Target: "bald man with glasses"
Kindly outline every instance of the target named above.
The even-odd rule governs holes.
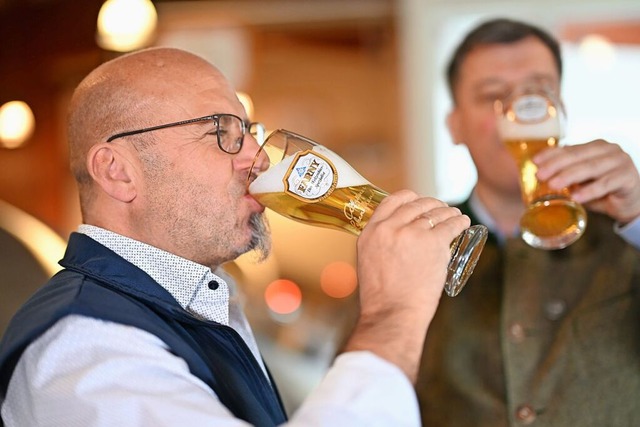
[[[217,68],[199,57],[178,49],[154,48],[122,56],[98,67],[82,81],[71,99],[68,129],[71,168],[78,183],[83,223],[70,237],[60,272],[27,302],[14,318],[0,346],[0,392],[2,420],[6,426],[113,426],[368,425],[420,425],[420,418],[414,386],[426,331],[437,307],[443,289],[450,242],[469,225],[469,218],[437,199],[420,197],[411,191],[399,191],[384,200],[357,241],[361,313],[352,335],[319,386],[289,420],[244,314],[231,297],[233,282],[220,266],[253,249],[267,257],[270,243],[261,205],[247,193],[247,178],[265,131],[262,125],[250,122],[232,87]],[[257,157],[258,171],[267,168],[267,157]],[[422,219],[428,213],[435,226]]]

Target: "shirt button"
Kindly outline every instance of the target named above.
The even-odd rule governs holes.
[[[566,304],[563,300],[559,299],[554,299],[545,303],[544,307],[544,311],[546,316],[549,320],[557,320],[565,313],[566,309]]]
[[[523,326],[519,323],[514,323],[509,327],[508,331],[508,335],[511,341],[515,343],[519,343],[525,340],[525,332]]]
[[[214,290],[218,289],[219,285],[219,283],[215,280],[211,280],[208,284],[209,289]]]
[[[536,414],[533,408],[529,405],[520,405],[516,410],[516,418],[525,425],[528,425],[534,422],[536,418]]]

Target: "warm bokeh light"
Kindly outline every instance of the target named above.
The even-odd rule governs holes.
[[[579,50],[583,60],[584,60],[588,67],[594,70],[606,71],[611,68],[615,60],[616,55],[614,46],[612,44],[607,38],[596,34],[592,34],[583,38],[580,43]]]
[[[267,305],[269,309],[278,314],[289,314],[294,312],[300,308],[302,299],[302,293],[300,288],[297,284],[290,280],[284,279],[277,279],[269,284],[265,290],[264,297]]]
[[[328,264],[321,272],[320,285],[322,290],[329,296],[335,298],[344,298],[352,294],[355,290],[357,286],[357,275],[354,267],[349,263],[340,261],[336,261]]]
[[[63,257],[67,243],[60,236],[44,223],[27,213],[1,200],[0,201],[0,228],[10,233],[24,245],[39,262],[51,276],[63,268],[57,262]]]
[[[254,109],[253,102],[251,98],[248,94],[244,92],[238,91],[236,94],[239,100],[245,109],[246,113],[250,120],[254,120]]]
[[[23,145],[32,134],[35,126],[35,120],[31,109],[24,101],[10,101],[0,107],[0,146],[7,148],[17,148]]]
[[[121,52],[131,51],[146,46],[150,41],[155,31],[157,23],[157,11],[150,0],[107,0],[100,9],[97,26],[97,44],[104,49]]]

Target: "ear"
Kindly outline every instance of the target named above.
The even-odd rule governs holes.
[[[87,157],[87,170],[97,185],[101,187],[103,191],[111,197],[119,201],[126,203],[130,202],[135,199],[137,193],[135,183],[134,165],[128,157],[128,153],[124,152],[119,147],[109,143],[101,143],[93,146],[89,151]]]
[[[460,112],[454,107],[448,114],[446,118],[446,123],[451,136],[453,141],[455,145],[464,144],[462,134],[462,130]]]

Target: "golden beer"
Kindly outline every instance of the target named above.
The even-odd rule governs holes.
[[[295,133],[280,129],[270,135],[256,155],[256,160],[264,151],[269,157],[271,167],[257,176],[249,185],[249,193],[262,205],[288,218],[309,224],[349,232],[357,236],[362,231],[376,208],[388,193],[373,185],[360,175],[342,158],[325,147]],[[445,291],[450,297],[458,294],[473,271],[488,235],[487,227],[480,225],[475,225],[466,230],[451,243],[451,258],[448,268]],[[253,168],[248,177],[253,175]]]
[[[319,226],[345,231],[358,235],[367,223],[376,207],[388,193],[370,184],[349,187],[337,188],[327,197],[316,203],[309,203],[293,197],[283,192],[259,193],[252,194],[254,198],[263,205],[291,219]]]
[[[558,137],[550,137],[546,139],[533,139],[529,140],[519,139],[505,141],[507,148],[518,164],[520,172],[520,184],[524,203],[528,207],[521,220],[521,232],[526,242],[535,239],[555,239],[564,240],[581,233],[586,223],[586,212],[581,205],[571,200],[569,190],[565,188],[558,190],[551,189],[546,182],[538,180],[536,176],[537,167],[531,159],[540,151],[548,147],[555,146],[558,142]]]
[[[345,231],[358,235],[366,224],[377,206],[387,193],[371,184],[354,170],[347,163],[334,153],[322,146],[316,146],[311,149],[297,151],[263,173],[248,188],[253,197],[263,205],[291,219],[313,225]],[[277,151],[269,153],[270,158],[280,158],[283,154]],[[264,149],[268,151],[273,148],[268,146]]]
[[[531,159],[539,152],[547,148],[556,146],[563,132],[564,114],[562,103],[550,89],[532,82],[515,90],[505,99],[496,102],[497,124],[498,131],[508,150],[516,161],[520,172],[520,187],[526,210],[520,221],[520,230],[523,240],[533,247],[545,249],[561,249],[575,242],[583,233],[586,227],[587,216],[583,206],[572,200],[569,189],[554,190],[550,188],[546,182],[539,181],[536,176],[538,168]]]

